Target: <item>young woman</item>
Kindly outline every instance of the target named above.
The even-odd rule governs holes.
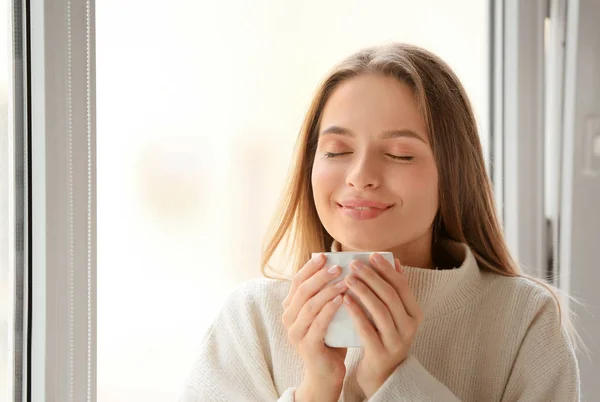
[[[401,43],[361,50],[337,66],[318,89],[298,138],[297,151],[282,205],[276,216],[264,248],[263,273],[276,250],[286,241],[294,270],[291,280],[264,278],[247,282],[233,293],[203,339],[201,354],[188,381],[182,401],[523,401],[576,401],[579,397],[578,367],[568,328],[568,317],[562,313],[555,289],[522,274],[509,254],[494,207],[492,187],[486,173],[482,151],[471,106],[460,81],[443,61],[423,49]],[[340,288],[326,284],[341,273],[324,269],[324,255],[309,260],[311,253],[333,250],[392,251],[397,260],[394,267],[373,253],[369,264],[356,265]],[[323,339],[330,321],[338,308],[346,308],[352,317],[365,347],[347,349],[326,347]],[[344,294],[350,287],[374,317],[372,325],[356,301]]]

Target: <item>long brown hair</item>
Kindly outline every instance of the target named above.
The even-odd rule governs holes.
[[[509,277],[526,277],[547,288],[555,298],[560,309],[560,303],[555,289],[542,281],[522,274],[508,250],[496,211],[491,181],[486,172],[482,148],[472,107],[461,82],[445,62],[430,52],[412,45],[395,43],[361,50],[352,55],[334,68],[317,89],[298,137],[295,153],[283,198],[266,235],[263,247],[261,272],[265,277],[274,278],[266,269],[277,274],[282,272],[269,266],[271,259],[280,246],[285,243],[286,260],[291,261],[291,269],[294,274],[305,264],[313,252],[329,251],[333,240],[319,220],[312,194],[311,175],[318,139],[319,126],[324,106],[334,90],[344,81],[361,74],[379,74],[395,78],[412,89],[427,126],[439,177],[439,209],[433,222],[432,251],[435,263],[438,240],[447,239],[468,244],[481,269]]]

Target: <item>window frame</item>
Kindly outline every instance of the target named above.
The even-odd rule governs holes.
[[[31,228],[30,247],[32,313],[30,331],[31,341],[30,394],[22,400],[43,401],[94,401],[96,397],[96,149],[95,84],[95,2],[91,0],[76,2],[69,0],[34,0],[29,3],[30,26],[31,148],[31,185],[30,190]]]
[[[543,152],[546,140],[545,115],[545,84],[544,23],[549,14],[549,0],[534,0],[525,2],[517,0],[491,0],[492,20],[491,122],[492,136],[490,157],[496,204],[503,224],[505,238],[510,251],[525,273],[544,279],[552,280],[552,235],[551,222],[547,219],[544,208],[545,183],[544,178],[544,158],[551,157]]]
[[[29,25],[28,2],[23,0],[15,0],[9,3],[8,33],[11,40],[9,74],[8,147],[7,151],[8,181],[7,193],[8,201],[8,246],[9,286],[11,293],[11,305],[12,315],[9,324],[8,342],[10,346],[9,352],[8,395],[14,401],[25,400],[30,393],[28,378],[30,377],[30,332],[31,318],[30,255],[29,251],[30,237],[30,210],[29,206],[30,182],[30,99],[29,76]]]

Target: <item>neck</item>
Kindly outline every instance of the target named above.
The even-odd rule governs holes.
[[[428,241],[425,245],[411,243],[400,245],[390,250],[403,266],[419,267],[429,269],[434,269],[435,265],[432,259],[432,254],[431,245]]]

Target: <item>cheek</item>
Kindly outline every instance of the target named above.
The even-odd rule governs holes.
[[[416,168],[404,171],[401,179],[393,180],[397,184],[396,192],[402,195],[405,202],[411,202],[416,206],[421,208],[427,205],[431,205],[437,208],[438,200],[438,177],[436,168],[429,166],[425,167],[421,166],[414,166]]]
[[[338,186],[341,178],[343,178],[343,172],[340,172],[340,169],[336,169],[331,165],[317,160],[313,165],[312,173],[311,177],[314,197],[317,201],[328,197]]]

